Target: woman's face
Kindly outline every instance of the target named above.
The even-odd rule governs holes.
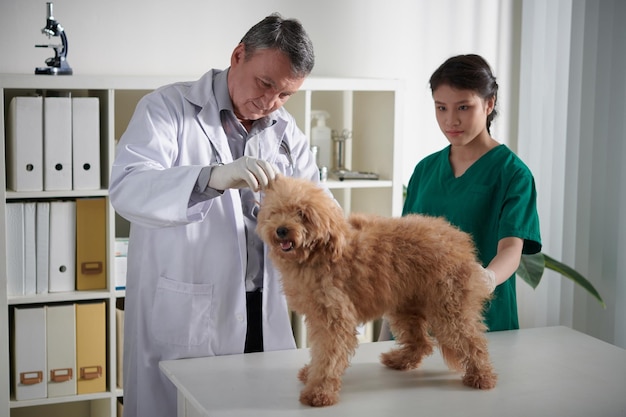
[[[305,79],[293,76],[289,58],[283,53],[274,49],[264,49],[258,50],[250,57],[246,58],[244,44],[239,44],[235,49],[231,57],[231,65],[228,77],[228,87],[236,116],[242,121],[253,121],[264,117],[281,107],[300,87]]]
[[[481,140],[488,140],[490,136],[487,131],[486,126],[487,117],[493,110],[495,102],[494,98],[488,99],[484,99],[478,95],[475,91],[471,90],[456,89],[445,84],[438,87],[433,93],[433,97],[435,105],[436,118],[440,128],[452,146],[461,146],[469,144],[477,138]]]

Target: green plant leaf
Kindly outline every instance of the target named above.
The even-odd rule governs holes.
[[[539,285],[544,271],[545,265],[544,254],[540,252],[532,255],[522,255],[519,266],[516,272],[517,275],[534,289]]]
[[[581,274],[572,268],[565,264],[564,264],[549,256],[544,254],[545,264],[546,268],[553,270],[570,279],[574,282],[582,287],[599,301],[603,308],[606,308],[606,305],[599,293],[591,283]]]

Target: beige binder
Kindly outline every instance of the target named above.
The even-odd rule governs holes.
[[[76,200],[76,290],[83,290],[106,289],[107,285],[106,278],[106,202],[105,198],[82,198]]]
[[[45,375],[47,369],[46,364],[46,311],[44,307],[36,307],[32,308],[14,308],[13,342],[13,357],[12,376],[14,397],[17,401],[43,398],[47,398],[47,387]]]
[[[95,303],[76,303],[76,355],[77,389],[77,394],[85,394],[106,391],[106,317],[106,306],[104,301]]]
[[[46,377],[47,381],[48,397],[54,397],[72,395],[76,395],[76,339],[75,310],[74,304],[68,305],[53,305],[47,306],[46,318],[47,342],[47,370]]]

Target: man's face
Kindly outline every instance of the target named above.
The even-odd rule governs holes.
[[[235,49],[231,57],[231,64],[228,77],[228,86],[235,114],[240,121],[251,121],[259,119],[280,108],[301,86],[304,81],[304,77],[295,77],[292,73],[290,60],[286,55],[276,49],[264,49],[258,50],[246,60],[244,44],[239,44]]]

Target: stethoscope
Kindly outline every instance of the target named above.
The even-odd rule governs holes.
[[[281,141],[280,148],[284,151],[284,155],[285,155],[289,163],[290,168],[295,169],[291,151],[289,147],[285,141]],[[210,139],[209,141],[210,145],[212,149],[215,161],[214,161],[213,165],[224,165],[223,161],[219,153]]]
[[[261,192],[254,192],[255,198],[255,204],[248,208],[250,210],[250,214],[252,218],[256,219],[258,212],[260,208],[259,206],[261,198]],[[283,151],[289,163],[290,168],[294,170],[294,165],[291,151],[289,147],[285,142],[286,141],[281,141],[280,147]],[[212,142],[209,140],[210,145],[212,149],[215,160],[214,165],[224,165],[223,161],[219,153]],[[245,213],[246,209],[243,206],[244,211]]]

